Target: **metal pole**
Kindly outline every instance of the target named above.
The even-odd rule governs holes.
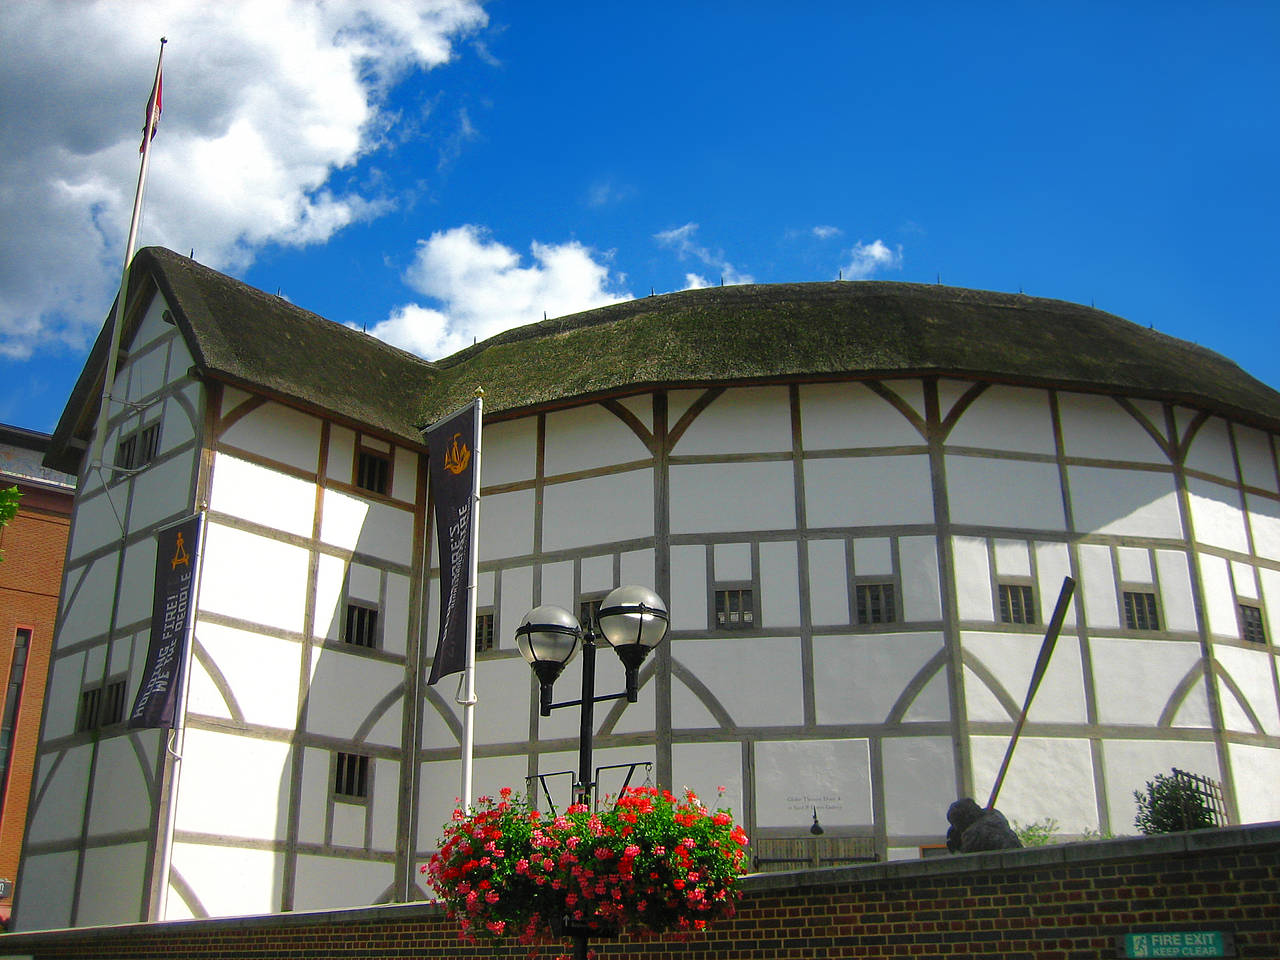
[[[596,651],[593,632],[589,625],[582,642],[583,663],[582,668],[582,690],[580,724],[579,765],[577,791],[577,802],[591,806],[592,782],[592,752],[595,674],[595,659]]]

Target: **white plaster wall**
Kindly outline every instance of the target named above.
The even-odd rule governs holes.
[[[719,729],[722,725],[703,698],[700,691],[696,691],[678,674],[673,677],[671,688],[671,707],[672,727],[676,730],[694,730]],[[682,645],[688,641],[677,641],[677,645]]]
[[[26,853],[21,862],[19,880],[21,891],[13,928],[24,931],[35,930],[62,929],[70,926],[74,884],[68,881],[76,875],[77,851],[71,850],[53,853],[37,854]]]
[[[513,646],[515,632],[526,613],[533,608],[533,591],[532,568],[527,566],[504,570],[501,575],[501,604],[495,629],[502,631],[500,645],[509,648]],[[433,627],[432,638],[436,635]]]
[[[297,683],[301,675],[301,643],[245,631],[200,620],[195,631],[198,641],[225,679],[236,704],[242,713],[244,722],[291,731],[297,725],[298,711]],[[230,717],[229,706],[211,682],[193,683],[188,708],[192,714]],[[207,674],[198,662],[194,666],[193,678]]]
[[[755,745],[755,796],[757,825],[761,827],[807,827],[815,813],[825,827],[845,827],[873,824],[869,743],[864,739],[792,741],[758,741]]]
[[[1248,513],[1248,517],[1254,545],[1254,551],[1258,556],[1271,560],[1280,560],[1280,502],[1247,492],[1245,497]]]
[[[203,387],[200,383],[193,383],[177,391],[165,401],[158,452],[163,455],[192,440],[201,432],[202,418],[204,408]],[[180,396],[190,406],[190,412],[178,400]],[[190,363],[189,359],[181,369],[185,371]],[[198,419],[193,422],[193,416]]]
[[[87,485],[82,485],[76,504],[70,539],[68,555],[73,560],[109,543],[118,542],[121,535],[120,524],[106,495],[102,494],[87,498]],[[112,496],[119,500],[120,494],[113,491]]]
[[[478,542],[478,557],[481,562],[531,554],[533,549],[533,526],[535,495],[534,490],[522,490],[504,494],[482,495]],[[433,558],[436,562],[436,532],[433,525],[430,538]]]
[[[383,650],[389,654],[405,656],[407,652],[409,615],[410,578],[389,572],[386,576],[386,605],[382,613],[383,627]]]
[[[1167,740],[1103,740],[1102,750],[1107,802],[1112,831],[1117,835],[1138,835],[1139,831],[1134,824],[1137,807],[1133,791],[1145,791],[1145,784],[1159,774],[1169,775],[1173,767],[1221,780],[1214,743]]]
[[[76,922],[79,927],[101,924],[114,924],[144,919],[141,913],[147,855],[146,844],[134,843],[90,848],[85,851]]]
[[[492,485],[532,480],[535,474],[537,438],[537,418],[531,417],[518,420],[483,424],[482,437],[481,474],[482,488]]]
[[[137,830],[144,831],[148,829],[151,819],[152,800],[148,790],[148,770],[143,769],[139,756],[134,750],[127,735],[101,739],[95,770],[89,820],[89,835],[98,835]],[[143,759],[153,759],[144,754]]]
[[[348,540],[336,540],[337,545],[386,561],[407,566],[412,562],[414,527],[413,516],[410,511],[379,503],[371,503],[354,545]],[[327,512],[330,497],[344,496],[333,491],[325,491],[325,508]]]
[[[330,423],[326,467],[325,471],[328,478],[344,484],[353,483],[356,432]]]
[[[1257,601],[1259,597],[1257,582],[1257,570],[1249,564],[1236,561],[1231,562],[1232,581],[1236,594],[1241,598]]]
[[[1210,417],[1198,430],[1187,453],[1185,464],[1188,468],[1212,474],[1232,483],[1236,482],[1236,473],[1232,445],[1226,422],[1219,417]]]
[[[854,383],[801,385],[800,389],[803,444],[806,450],[847,449],[919,445],[924,442],[918,431],[893,406],[862,384]]]
[[[987,634],[966,632],[962,634],[962,644],[966,652],[975,657],[995,679],[1018,707],[1024,702],[1034,668],[1042,644],[1040,635],[997,633]],[[1079,647],[1070,637],[1060,637],[1029,713],[1030,723],[1085,723],[1087,719]],[[982,682],[971,670],[965,669],[966,707],[970,721],[1007,722],[1014,718],[989,694],[980,689]]]
[[[891,576],[894,572],[893,555],[893,539],[885,537],[862,537],[852,540],[854,573],[858,577],[864,576],[879,575]]]
[[[249,413],[224,431],[219,442],[285,463],[308,473],[315,473],[319,468],[319,451],[322,420],[274,402],[268,402]]]
[[[1259,746],[1234,743],[1228,743],[1228,760],[1231,765],[1237,789],[1237,800],[1241,823],[1265,822],[1280,820],[1280,790],[1274,789],[1274,785],[1280,782],[1280,750]]]
[[[132,544],[126,549],[124,562],[121,572],[120,599],[116,617],[118,626],[144,622],[149,628],[152,612],[156,565],[156,542],[154,537],[149,537]],[[99,614],[99,627],[105,630],[107,620],[100,609]]]
[[[31,791],[32,803],[25,840],[27,844],[38,844],[78,838],[85,806],[92,749],[91,744],[68,748],[57,754],[44,754],[38,760]]]
[[[1093,787],[1094,774],[1090,743],[1082,739],[1022,737],[1018,742],[997,802],[998,809],[1013,822],[1026,824],[1049,817],[1057,821],[1061,832],[1072,835],[1098,829],[1099,820]],[[981,803],[994,784],[1008,746],[1008,738],[975,736],[969,741],[977,795]]]
[[[1198,556],[1205,611],[1210,634],[1239,639],[1240,634],[1236,601],[1231,583],[1228,562],[1222,558],[1204,554]]]
[[[295,875],[294,910],[320,910],[363,905],[375,902],[394,881],[394,864],[357,859],[350,857],[330,857],[299,855]]]
[[[794,638],[744,637],[711,640],[690,640],[673,647],[672,656],[699,678],[726,709],[736,724],[753,726],[799,724],[803,722],[803,705],[799,641]],[[673,716],[673,726],[686,726],[682,718]]]
[[[214,456],[210,509],[258,524],[308,538],[312,535],[315,509],[316,489],[314,484],[223,453]]]
[[[794,629],[800,625],[799,580],[797,545],[793,540],[760,543],[761,589],[760,626],[767,628],[789,627]]]
[[[176,830],[257,840],[282,840],[286,837],[291,748],[288,744],[188,727],[185,737],[183,766],[178,792]],[[228,816],[228,811],[235,811],[235,816]]]
[[[314,595],[313,623],[316,634],[331,640],[339,639],[343,624],[343,612],[341,608],[342,592],[346,574],[347,564],[339,558],[331,555],[320,554],[317,558],[317,566]]]
[[[396,834],[399,798],[400,762],[389,758],[376,758],[372,761],[374,789],[369,813],[371,820],[371,839],[373,849],[384,852],[394,852],[396,848]]]
[[[280,911],[283,881],[284,854],[265,850],[205,845],[179,842],[174,844],[173,867],[194,890],[209,916],[235,916],[259,914]],[[169,896],[169,919],[183,915],[180,894],[171,888]]]
[[[1280,717],[1277,713],[1277,695],[1269,664],[1270,654],[1264,650],[1244,649],[1218,645],[1214,649],[1214,657],[1233,683],[1242,692],[1245,703],[1243,707],[1222,677],[1217,678],[1219,696],[1222,704],[1225,725],[1228,729],[1249,732],[1265,733],[1270,736],[1280,735]],[[1249,712],[1257,719],[1258,728],[1250,717]]]
[[[1047,621],[1051,616],[1061,590],[1064,578],[1073,576],[1066,543],[1046,542],[1037,542],[1034,547],[1039,593],[1043,609],[1041,617]],[[1064,629],[1072,627],[1076,624],[1077,612],[1080,608],[1080,590],[1078,584],[1063,621]]]
[[[1062,427],[1064,451],[1067,456],[1167,464],[1168,460],[1159,446],[1143,427],[1114,400],[1108,397],[1060,392],[1058,396],[1059,412]],[[1160,434],[1164,434],[1163,416],[1157,416],[1152,422]]]
[[[1161,597],[1161,609],[1164,616],[1163,627],[1168,630],[1192,632],[1198,632],[1187,554],[1180,551],[1156,550],[1155,557]]]
[[[713,561],[712,571],[716,582],[751,581],[753,573],[751,550],[751,544],[743,542],[715,544],[712,549]]]
[[[637,550],[622,552],[620,559],[621,575],[619,579],[619,584],[637,584],[656,589],[656,561],[655,552],[651,547]]]
[[[749,387],[728,389],[700,413],[676,444],[672,452],[678,456],[790,451],[792,447],[789,389],[785,387]],[[672,417],[670,426],[674,426],[678,418]],[[744,429],[744,424],[750,424],[750,429]]]
[[[670,469],[670,524],[672,533],[714,533],[777,529],[794,529],[796,524],[793,466],[789,461],[673,465]]]
[[[1193,670],[1199,670],[1200,655],[1199,644],[1194,642],[1116,639],[1094,637],[1089,640],[1091,646],[1099,722],[1155,727],[1161,715],[1169,705],[1179,683]],[[1206,727],[1209,719],[1203,684],[1198,681],[1188,694],[1186,704],[1174,716],[1174,726]]]
[[[76,716],[85,665],[85,654],[77,653],[51,660],[44,714],[43,740],[48,741],[72,734],[75,729]]]
[[[1246,485],[1256,487],[1274,493],[1278,491],[1276,463],[1272,450],[1270,437],[1261,431],[1234,424],[1233,430],[1243,481]]]
[[[587,557],[582,559],[579,564],[580,570],[581,589],[586,592],[610,591],[615,585],[613,571],[613,557],[608,555],[593,557]]]
[[[941,600],[937,560],[936,543],[933,537],[903,537],[898,540],[899,559],[901,570],[901,590],[903,598],[904,619],[908,622],[931,621],[941,618]]]
[[[1151,560],[1151,551],[1145,548],[1117,547],[1115,551],[1116,563],[1121,581],[1126,583],[1143,584],[1154,584],[1155,582]]]
[[[541,570],[541,591],[542,603],[558,605],[577,616],[578,612],[575,601],[574,580],[574,565],[572,561],[544,564]]]
[[[742,823],[744,813],[742,759],[742,746],[736,742],[721,743],[677,743],[672,745],[672,775],[673,791],[691,789],[709,810],[723,809],[731,813],[737,823]],[[644,782],[639,770],[631,785],[639,786]]]
[[[543,491],[543,510],[542,533],[543,549],[550,551],[610,542],[652,537],[654,518],[653,504],[654,494],[652,469],[644,469],[544,486]]]
[[[955,523],[1010,528],[1061,530],[1066,528],[1058,466],[1048,463],[950,455],[946,457],[946,485],[951,521]]]
[[[1075,527],[1078,532],[1130,536],[1180,539],[1184,537],[1172,474],[1166,473],[1080,466],[1068,466],[1068,477]]]
[[[1188,476],[1186,481],[1189,495],[1191,518],[1195,539],[1200,543],[1242,553],[1250,552],[1238,489]]]
[[[652,455],[641,439],[620,419],[600,405],[590,405],[547,414],[544,444],[544,471],[548,477],[630,462],[652,460]]]
[[[1046,391],[995,385],[985,390],[963,414],[946,439],[948,445],[1045,454],[1055,454],[1054,432]]]
[[[309,554],[305,549],[211,522],[207,524],[199,602],[201,611],[221,614],[293,632],[303,630]]]
[[[952,538],[952,546],[956,585],[956,596],[959,620],[993,621],[995,618],[989,562],[988,542],[985,538],[956,536]]]
[[[816,626],[847,624],[851,622],[848,589],[845,542],[841,540],[812,540],[808,542],[809,560],[809,581],[811,621]]]
[[[395,447],[390,496],[407,504],[412,504],[416,501],[418,489],[419,454],[402,447]]]
[[[808,458],[804,464],[806,517],[810,528],[934,523],[931,475],[928,456],[922,455],[900,456],[841,458]]]
[[[1095,544],[1082,544],[1077,547],[1081,577],[1081,589],[1077,592],[1076,605],[1083,605],[1086,623],[1093,628],[1117,628],[1121,623],[1111,553],[1106,546]]]
[[[995,566],[998,576],[1005,577],[1028,577],[1032,576],[1031,556],[1027,541],[1020,540],[1004,540],[998,539],[992,542]]]
[[[417,833],[417,849],[423,851],[438,849],[442,825],[448,820],[460,794],[460,760],[445,760],[421,763],[420,770]],[[415,879],[426,888],[425,879],[416,874]]]
[[[404,682],[404,667],[336,649],[323,649],[314,657],[308,701],[307,730],[318,734],[344,739],[353,739],[357,728],[363,724],[377,704]],[[388,744],[384,738],[376,739],[377,727],[370,731],[370,740],[388,745],[398,745],[399,723],[396,727],[397,738]],[[387,710],[398,718],[401,709],[397,700]]]
[[[887,831],[891,835],[943,835],[946,831],[945,811],[955,799],[954,757],[950,737],[902,737],[885,739],[882,743],[884,775],[884,801]]]
[[[817,722],[823,724],[890,723],[891,712],[908,687],[943,646],[938,635],[927,634],[888,634],[815,637],[813,641],[814,659],[814,691]],[[949,717],[948,701],[932,702],[928,698],[917,706],[933,719],[944,720]]]
[[[475,711],[475,740],[476,744],[513,743],[525,744],[527,737],[527,721],[533,673],[523,658],[510,657],[488,660],[478,666],[476,679],[479,702]],[[562,679],[557,685],[560,699],[576,697],[578,688]],[[451,700],[456,687],[456,679],[441,680],[439,685],[446,688],[440,692]]]
[[[625,676],[620,660],[608,647],[605,641],[597,646],[595,691],[600,695],[625,690]],[[554,710],[551,717],[538,717],[538,740],[566,739],[577,740],[580,729],[580,714],[576,709]],[[555,685],[555,701],[579,698],[582,688],[582,657],[580,651],[568,664]],[[503,701],[504,705],[527,703],[534,689],[532,672],[522,658],[514,658],[503,662],[510,665],[513,688],[523,691],[524,700],[512,698]],[[640,690],[640,702],[628,710],[636,711],[629,719],[631,726],[647,730],[653,730],[653,687],[646,683]],[[528,711],[522,707],[514,718],[515,709],[506,706],[491,717],[495,728],[502,722],[508,742],[514,733],[519,743]],[[594,717],[596,733],[600,733],[613,704],[603,703],[596,706]]]
[[[62,648],[89,638],[105,633],[105,626],[102,621],[101,610],[110,608],[116,562],[114,557],[109,556],[96,559],[86,566],[72,571],[67,582],[67,589],[60,605],[60,619],[57,638],[57,647]]]
[[[668,603],[672,630],[706,630],[709,623],[706,549],[699,545],[678,545],[671,548],[671,596]]]
[[[325,842],[325,828],[331,792],[330,785],[331,752],[307,746],[302,752],[302,786],[298,819],[298,839],[300,843],[320,844]]]

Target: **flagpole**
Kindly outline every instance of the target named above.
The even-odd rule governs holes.
[[[147,106],[141,153],[140,167],[123,264],[120,288],[113,308],[112,331],[101,400],[89,463],[101,466],[102,451],[110,415],[109,404],[115,379],[123,316],[128,289],[130,270],[140,222],[141,208],[149,162],[150,146],[161,107],[161,74],[164,49],[167,39],[162,36],[152,90]]]
[[[478,578],[478,536],[480,501],[481,449],[483,405],[483,389],[477,388],[475,395],[475,432],[473,457],[471,530],[469,534],[471,543],[467,603],[467,636],[461,694],[458,701],[463,707],[462,765],[460,795],[463,810],[470,806],[473,795],[474,712],[477,699],[475,687],[475,642]]]

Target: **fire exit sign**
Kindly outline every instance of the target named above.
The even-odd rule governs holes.
[[[1118,938],[1117,956],[1125,958],[1233,957],[1235,953],[1232,935],[1224,931],[1166,931],[1125,934]]]

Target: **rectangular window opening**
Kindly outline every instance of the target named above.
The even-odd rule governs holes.
[[[140,467],[151,463],[155,458],[158,452],[160,436],[160,422],[157,421],[144,427],[139,431],[138,436],[136,455],[137,457],[135,466]]]
[[[1250,604],[1239,604],[1243,638],[1247,641],[1264,645],[1267,641],[1261,608]]]
[[[1137,591],[1125,591],[1123,595],[1127,628],[1131,629],[1156,631],[1160,629],[1155,594],[1151,592]]]
[[[349,602],[346,607],[345,626],[343,641],[351,645],[374,649],[377,645],[378,623],[379,612],[377,608],[354,602]]]
[[[1004,623],[1025,624],[1038,623],[1032,587],[1026,584],[998,584],[1000,620]]]
[[[714,595],[716,624],[718,629],[746,629],[754,626],[755,620],[754,591],[749,588],[716,589]]]
[[[76,726],[76,732],[85,732],[93,729],[97,725],[102,688],[95,688],[82,691]]]
[[[858,624],[897,623],[897,611],[895,603],[895,591],[893,583],[860,583],[855,585],[855,602],[857,620]]]
[[[338,752],[337,757],[334,788],[334,796],[355,799],[366,799],[368,795],[368,768],[369,760],[368,756]]]
[[[390,458],[385,455],[366,450],[360,450],[358,454],[357,475],[356,484],[361,488],[375,493],[384,495],[388,492],[391,463]]]
[[[101,711],[98,726],[103,727],[120,723],[124,718],[126,682],[123,678],[109,682],[105,685],[101,702]]]
[[[477,613],[475,635],[475,648],[477,653],[494,650],[496,646],[495,642],[494,627],[495,618],[493,612]]]

